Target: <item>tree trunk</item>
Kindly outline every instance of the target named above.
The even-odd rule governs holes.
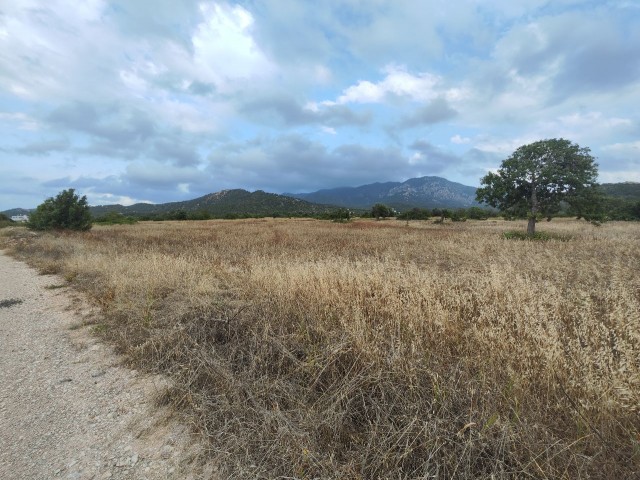
[[[528,221],[527,231],[527,235],[533,236],[535,233],[536,218],[535,216],[531,216]]]
[[[527,235],[534,236],[535,232],[536,219],[538,211],[538,204],[537,197],[535,175],[532,179],[531,205],[531,215],[530,213],[527,229]]]

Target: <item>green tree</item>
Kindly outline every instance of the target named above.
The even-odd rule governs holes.
[[[593,199],[597,193],[596,186],[597,166],[588,148],[584,148],[565,139],[560,138],[539,141],[519,147],[510,157],[503,161],[497,173],[490,172],[481,181],[482,187],[477,190],[477,200],[499,209],[509,215],[528,218],[527,234],[531,235],[535,233],[536,220],[541,216],[550,219],[560,211],[562,201],[577,209],[579,215],[590,204],[585,199]],[[597,212],[585,212],[585,215],[594,216]]]
[[[28,227],[35,230],[66,229],[83,231],[88,230],[92,227],[92,217],[87,202],[86,195],[80,198],[75,193],[74,189],[68,189],[61,192],[54,198],[49,198],[39,205],[35,211],[31,213],[29,218]]]
[[[373,206],[371,212],[371,216],[376,218],[378,220],[382,218],[392,217],[394,212],[391,208],[383,204],[379,203]]]

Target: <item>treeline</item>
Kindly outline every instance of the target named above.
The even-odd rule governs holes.
[[[159,221],[172,220],[176,221],[222,219],[230,220],[256,218],[313,218],[338,222],[348,221],[355,216],[363,218],[385,218],[394,217],[399,220],[432,220],[435,216],[440,223],[448,220],[459,222],[469,220],[484,220],[504,215],[496,210],[478,207],[450,209],[446,208],[414,208],[400,212],[391,207],[381,204],[376,204],[369,210],[352,210],[345,208],[338,208],[334,210],[316,214],[305,212],[292,213],[288,212],[256,213],[238,213],[230,212],[217,214],[204,210],[193,211],[177,210],[162,212],[125,215],[121,213],[113,211],[94,218],[94,222],[100,224],[131,224],[140,221]],[[599,202],[599,218],[603,221],[611,220],[634,221],[640,220],[640,201],[631,200],[612,197],[600,197]],[[557,216],[575,217],[580,215],[568,208]]]
[[[439,217],[440,222],[448,219],[455,221],[464,221],[468,219],[479,220],[485,220],[491,217],[496,217],[500,215],[499,212],[490,209],[486,209],[478,207],[471,207],[466,209],[464,208],[453,209],[439,208],[430,209],[424,208],[415,208],[402,212],[395,217],[399,220],[428,220],[434,217]]]
[[[113,211],[103,215],[95,217],[94,222],[100,224],[125,224],[134,223],[138,221],[165,221],[169,220],[176,221],[199,220],[224,219],[229,220],[259,218],[311,218],[326,219],[345,218],[350,218],[350,212],[345,209],[337,209],[337,212],[330,212],[314,215],[302,212],[297,213],[283,212],[276,211],[271,213],[240,213],[230,212],[219,214],[212,213],[205,210],[194,211],[176,210],[164,212],[136,214],[125,215],[121,213]]]
[[[601,209],[604,215],[604,220],[635,221],[640,220],[640,200],[632,200],[616,197],[604,197],[601,201]]]

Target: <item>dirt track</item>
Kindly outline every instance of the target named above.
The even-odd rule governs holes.
[[[193,444],[186,428],[170,418],[168,412],[153,407],[153,397],[164,387],[161,379],[140,374],[118,365],[118,358],[83,326],[91,313],[87,310],[81,313],[82,304],[57,276],[41,276],[34,270],[0,252],[0,478],[5,480],[62,478],[69,479],[130,479],[209,478],[212,472],[195,474],[187,459],[199,452],[198,447]]]

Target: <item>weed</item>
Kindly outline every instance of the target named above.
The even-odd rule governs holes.
[[[538,231],[531,235],[524,231],[507,231],[503,233],[503,237],[506,239],[524,240],[537,241],[543,241],[556,240],[565,242],[569,241],[573,238],[571,235],[554,233],[541,231]]]

